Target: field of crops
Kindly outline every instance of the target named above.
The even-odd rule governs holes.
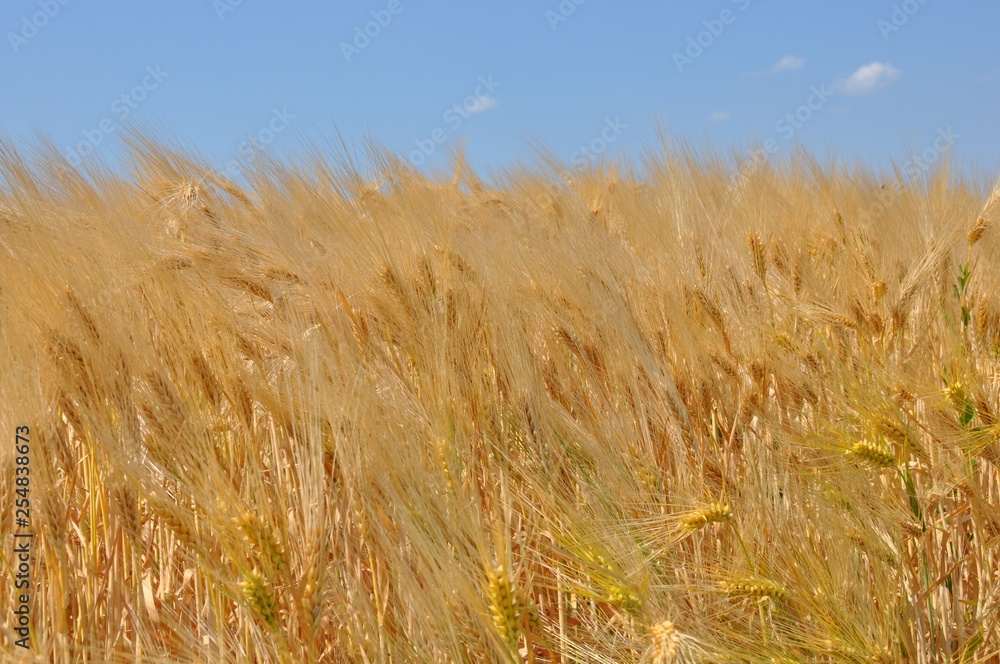
[[[5,661],[282,662],[988,662],[1000,657],[1000,373],[1000,190],[940,167],[923,178],[909,179],[796,154],[771,165],[669,144],[637,168],[611,165],[567,173],[547,162],[484,181],[456,157],[453,172],[429,177],[373,147],[366,168],[309,155],[287,164],[262,158],[243,184],[223,179],[191,155],[134,135],[122,170],[70,170],[53,150],[0,146],[0,422],[5,442],[0,452],[0,604],[6,613],[0,635]],[[16,585],[19,564],[10,533],[32,533],[27,590]],[[30,593],[31,654],[15,648],[21,593]],[[30,518],[16,522],[17,498],[30,500]]]

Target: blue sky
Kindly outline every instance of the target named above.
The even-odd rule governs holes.
[[[36,129],[48,135],[71,161],[89,152],[111,160],[120,146],[119,127],[134,121],[197,150],[220,170],[260,150],[294,151],[303,140],[336,144],[338,133],[357,149],[371,136],[422,168],[444,165],[446,150],[464,139],[472,164],[482,171],[533,160],[539,141],[568,163],[582,165],[602,156],[639,153],[657,140],[658,123],[673,136],[730,148],[771,138],[775,155],[802,144],[821,156],[829,152],[878,165],[932,148],[942,131],[952,130],[950,153],[963,165],[994,173],[1000,165],[1000,134],[996,121],[1000,100],[1000,5],[993,0],[786,2],[723,0],[677,2],[580,0],[283,2],[275,0],[177,0],[171,3],[79,0],[6,0],[0,7],[0,127],[17,141],[30,142]]]

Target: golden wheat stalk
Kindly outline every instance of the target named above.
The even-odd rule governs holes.
[[[681,529],[686,532],[692,532],[697,530],[710,523],[719,523],[728,522],[732,515],[731,508],[727,505],[715,503],[706,507],[694,510],[684,515],[681,520]]]
[[[264,567],[269,573],[280,575],[285,574],[288,570],[287,552],[284,546],[279,542],[272,529],[262,522],[260,518],[252,512],[247,511],[235,518],[235,523],[243,534],[244,539],[252,548],[261,560]]]
[[[788,589],[776,582],[766,579],[747,576],[721,582],[719,586],[720,590],[727,595],[734,597],[747,597],[757,599],[767,599],[774,600],[785,599],[789,597]]]
[[[865,439],[856,442],[847,450],[844,453],[847,458],[879,468],[888,468],[896,465],[896,459],[892,449],[887,446]]]
[[[493,623],[498,635],[511,651],[516,652],[519,639],[523,630],[523,608],[520,603],[517,593],[512,589],[512,583],[505,566],[501,564],[494,568],[487,570],[489,608]]]

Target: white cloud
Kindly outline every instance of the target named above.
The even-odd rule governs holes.
[[[730,113],[722,111],[715,111],[710,115],[709,120],[713,122],[723,122],[727,120],[731,117]]]
[[[487,111],[496,107],[498,103],[496,98],[488,96],[484,96],[482,97],[476,97],[474,102],[465,106],[466,111],[473,114]]]
[[[835,91],[847,95],[860,95],[874,92],[887,86],[899,78],[902,72],[888,63],[873,62],[860,68],[845,80],[838,81],[832,85]]]
[[[805,65],[805,61],[803,58],[789,55],[784,57],[771,68],[771,72],[774,73],[784,71],[801,70]]]

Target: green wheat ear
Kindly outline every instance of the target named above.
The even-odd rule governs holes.
[[[270,585],[258,569],[256,568],[245,574],[241,586],[243,593],[255,615],[272,628],[277,627],[277,603],[272,589]]]
[[[784,599],[788,597],[788,590],[782,585],[770,580],[753,577],[744,577],[730,581],[725,581],[720,584],[720,590],[729,596],[740,597],[748,597],[758,599]]]
[[[845,456],[850,459],[864,463],[879,468],[886,468],[896,466],[896,459],[892,449],[885,445],[873,442],[866,439],[862,439],[854,444],[851,448],[845,451]]]

